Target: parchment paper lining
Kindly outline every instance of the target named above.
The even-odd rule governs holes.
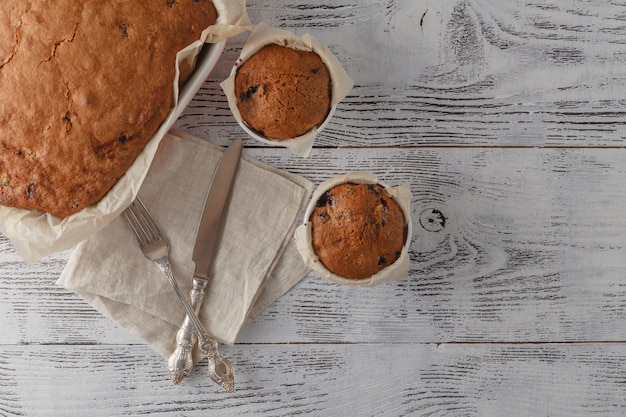
[[[326,125],[333,115],[337,104],[344,98],[352,88],[354,84],[337,58],[331,51],[308,33],[300,37],[291,32],[271,27],[262,21],[255,28],[248,38],[242,49],[239,57],[232,69],[229,77],[220,84],[228,99],[229,105],[235,119],[250,136],[266,144],[283,146],[290,149],[298,156],[305,157],[309,154],[316,136]],[[234,86],[234,79],[238,67],[262,47],[273,43],[299,50],[314,51],[319,55],[329,70],[332,81],[331,109],[323,124],[296,138],[284,140],[270,140],[250,129],[244,121],[238,109]]]
[[[409,184],[404,184],[396,187],[392,187],[378,180],[374,174],[368,172],[356,171],[332,178],[320,184],[314,192],[304,215],[304,223],[297,228],[294,234],[297,248],[307,266],[329,281],[341,284],[356,286],[375,286],[389,281],[407,279],[410,260],[408,249],[412,238],[411,203],[411,193]],[[313,249],[311,242],[311,225],[308,220],[315,207],[316,203],[323,193],[335,186],[346,182],[363,183],[377,183],[383,186],[388,193],[398,202],[404,214],[408,229],[407,238],[400,256],[394,263],[368,278],[360,280],[349,279],[330,272],[319,260]]]

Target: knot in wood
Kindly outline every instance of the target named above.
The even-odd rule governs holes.
[[[419,218],[420,224],[424,229],[430,232],[438,232],[444,229],[446,223],[446,219],[442,212],[437,209],[429,208],[422,211]]]

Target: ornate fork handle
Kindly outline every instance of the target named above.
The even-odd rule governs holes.
[[[155,259],[154,261],[165,274],[184,308],[198,336],[198,345],[201,352],[207,356],[209,363],[209,374],[212,380],[230,392],[234,391],[234,372],[233,365],[226,359],[221,356],[218,350],[218,344],[216,340],[209,335],[197,317],[193,308],[189,303],[179,286],[173,274],[170,263],[166,256]]]
[[[193,366],[193,347],[197,339],[196,335],[192,328],[191,319],[186,315],[183,323],[176,336],[176,349],[171,355],[168,360],[168,367],[173,384],[179,384],[189,373]],[[204,280],[200,280],[193,278],[193,287],[190,293],[191,305],[196,315],[200,308],[204,294],[204,290],[208,283]]]

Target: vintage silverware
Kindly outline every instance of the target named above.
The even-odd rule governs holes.
[[[189,373],[193,366],[193,348],[197,340],[190,318],[186,315],[182,326],[177,333],[176,338],[176,346],[175,350],[170,356],[168,360],[168,368],[172,381],[176,384],[180,383]],[[197,280],[193,278],[193,286],[190,294],[191,300],[191,305],[197,316],[204,296],[204,290],[209,282],[202,280]]]
[[[209,335],[202,325],[178,284],[173,274],[169,260],[169,245],[150,214],[137,197],[123,213],[124,217],[135,236],[144,255],[149,259],[155,262],[166,275],[175,292],[186,312],[198,336],[200,351],[208,357],[209,365],[209,374],[213,381],[230,392],[234,391],[234,369],[232,364],[220,355],[217,341]]]
[[[222,157],[214,173],[209,190],[206,197],[202,216],[197,231],[192,258],[196,266],[193,281],[193,288],[190,295],[193,302],[197,302],[196,313],[200,307],[208,281],[209,277],[212,272],[213,261],[217,246],[221,236],[222,217],[228,202],[232,186],[240,160],[243,143],[239,138],[231,144]],[[175,383],[186,377],[192,366],[192,352],[195,341],[189,317],[186,317],[176,337],[177,347],[168,360],[168,367]]]

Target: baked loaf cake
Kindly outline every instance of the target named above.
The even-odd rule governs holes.
[[[276,44],[270,44],[262,48],[245,61],[237,70],[235,76],[235,92],[238,108],[244,121],[254,130],[268,139],[279,140],[291,139],[303,135],[314,127],[322,124],[330,110],[331,105],[332,85],[329,71],[318,54],[314,52],[297,50]]]
[[[200,38],[202,31],[216,21],[216,11],[210,0],[173,0],[151,1],[122,0],[104,1],[73,0],[43,1],[4,0],[0,5],[0,205],[41,210],[63,218],[99,201],[127,170],[166,117],[172,107],[176,52]]]
[[[319,259],[328,270],[343,277],[357,280],[367,278],[395,262],[400,256],[406,238],[404,213],[398,203],[378,184],[363,184],[345,183],[336,186],[325,192],[319,199],[309,218],[311,225],[312,247]]]

